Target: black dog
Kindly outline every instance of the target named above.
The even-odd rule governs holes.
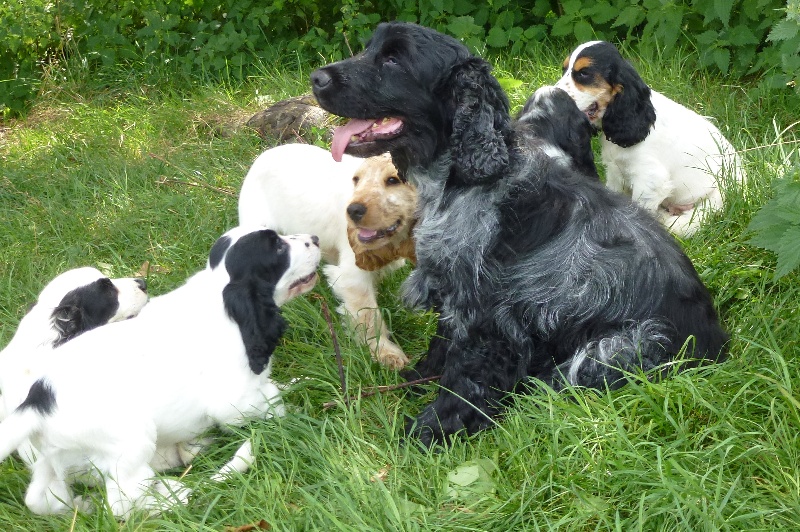
[[[469,433],[488,427],[500,410],[503,397],[533,376],[558,389],[566,385],[598,387],[623,385],[627,375],[665,367],[687,345],[687,353],[698,361],[724,359],[728,337],[720,325],[710,297],[691,263],[672,237],[648,214],[563,161],[536,148],[538,131],[523,118],[512,124],[508,101],[485,61],[472,55],[457,40],[408,22],[379,24],[363,53],[317,70],[311,76],[314,93],[323,108],[335,114],[356,119],[339,129],[333,143],[334,156],[345,150],[360,157],[391,151],[394,161],[418,187],[421,219],[415,231],[417,266],[404,285],[407,302],[422,307],[433,307],[440,315],[437,338],[418,367],[422,374],[441,374],[441,392],[409,429],[426,444],[464,429]]]

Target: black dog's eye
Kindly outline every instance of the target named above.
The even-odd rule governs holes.
[[[391,176],[386,180],[386,184],[389,185],[396,185],[401,184],[401,180],[395,176]]]
[[[387,56],[384,62],[386,64],[395,65],[399,64],[397,60],[394,56]]]

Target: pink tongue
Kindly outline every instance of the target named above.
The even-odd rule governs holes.
[[[360,228],[358,233],[360,238],[366,240],[370,239],[376,236],[378,232],[377,230],[361,229]]]
[[[350,139],[353,135],[357,135],[370,128],[375,122],[375,120],[351,119],[345,125],[335,128],[331,145],[331,152],[335,161],[340,162],[343,154],[350,141]]]

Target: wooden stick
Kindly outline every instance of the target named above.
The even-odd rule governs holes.
[[[360,394],[346,399],[348,405],[350,401],[367,397],[377,394],[395,390],[430,382],[440,379],[442,375],[435,375],[437,376],[426,377],[394,385],[379,386],[368,388]],[[336,401],[330,401],[323,404],[323,409],[327,409],[336,405]]]
[[[342,393],[345,399],[345,403],[349,406],[349,399],[347,396],[347,391],[343,365],[343,361],[337,337],[326,301],[320,294],[314,294],[315,297],[321,301],[321,305],[324,317],[328,325],[332,339],[338,368]]]

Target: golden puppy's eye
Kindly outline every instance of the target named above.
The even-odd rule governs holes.
[[[401,184],[401,180],[398,177],[392,176],[386,180],[386,184],[389,185],[396,185]]]
[[[358,177],[360,176],[354,176],[353,179],[353,184],[356,185],[358,184],[360,178]]]

